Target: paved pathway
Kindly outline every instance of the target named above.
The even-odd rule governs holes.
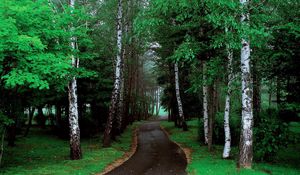
[[[184,152],[180,149],[177,145],[170,141],[166,134],[160,129],[159,121],[152,121],[144,124],[139,128],[138,139],[138,145],[136,153],[128,160],[125,163],[105,175],[186,175],[185,169],[187,164]]]

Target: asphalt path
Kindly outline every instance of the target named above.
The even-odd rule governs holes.
[[[175,143],[171,142],[166,134],[162,130],[159,125],[159,121],[150,121],[140,126],[138,133],[138,144],[137,149],[133,156],[123,164],[109,172],[105,175],[186,175],[185,171],[187,163],[186,157],[184,153]]]

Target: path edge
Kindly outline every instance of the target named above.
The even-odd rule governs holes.
[[[138,141],[138,136],[137,136],[139,129],[139,127],[136,127],[133,131],[132,141],[130,151],[124,153],[123,156],[115,160],[106,167],[101,173],[97,173],[97,175],[104,175],[109,172],[122,165],[123,164],[133,156],[137,149]]]
[[[192,151],[192,149],[184,146],[181,144],[176,142],[171,139],[170,140],[170,135],[168,131],[162,126],[160,125],[161,130],[168,136],[169,140],[175,144],[182,150],[183,150],[184,153],[187,161],[187,163],[188,165],[191,161],[191,159],[192,155],[191,157]]]

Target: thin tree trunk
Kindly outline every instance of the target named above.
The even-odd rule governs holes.
[[[58,104],[55,106],[56,112],[56,126],[59,127],[60,127],[61,121],[61,106],[62,105]]]
[[[121,81],[120,85],[120,89],[118,101],[117,116],[116,114],[117,120],[117,126],[116,130],[117,130],[116,134],[119,135],[123,132],[122,130],[122,126],[124,115],[124,69],[123,71],[124,65],[124,60],[126,50],[124,48],[123,51],[123,55],[121,59],[121,64],[120,81]]]
[[[151,116],[154,116],[154,114],[156,103],[155,90],[153,89],[151,90],[152,100],[151,112]]]
[[[273,86],[272,81],[273,80],[270,80],[269,91],[268,105],[270,106],[268,106],[270,109],[272,102],[272,96],[273,94],[272,89],[273,91],[272,84]]]
[[[1,166],[2,160],[4,152],[4,142],[6,131],[5,127],[2,132],[4,133],[2,133],[1,142],[0,157],[0,168]]]
[[[24,134],[24,137],[28,136],[30,128],[31,128],[32,124],[32,120],[34,115],[35,109],[34,107],[30,108],[32,107],[29,107],[29,117],[28,115],[29,118],[26,130]]]
[[[281,80],[279,76],[278,76],[276,80],[276,95],[277,109],[280,109],[281,105],[281,88],[282,88],[281,84]]]
[[[178,108],[179,116],[179,126],[183,128],[184,131],[188,130],[187,129],[187,127],[185,121],[183,110],[180,94],[179,79],[179,75],[178,64],[177,61],[174,65],[175,79],[175,84],[176,96]]]
[[[252,84],[250,68],[250,44],[248,39],[244,38],[242,40],[241,56],[242,88],[242,109],[241,132],[240,143],[239,162],[239,167],[246,168],[252,168],[253,150],[253,118],[252,95],[253,91]],[[249,17],[249,13],[247,12],[242,14],[241,23],[245,23],[245,25],[248,25]],[[247,0],[240,0],[241,5],[243,9],[247,8],[249,1]]]
[[[68,86],[69,94],[68,92],[69,100],[69,116],[70,136],[70,157],[72,160],[76,160],[81,159],[82,156],[80,142],[80,131],[78,119],[79,119],[78,111],[78,107],[77,86],[77,81],[75,77],[73,77]],[[74,68],[78,68],[79,61],[75,57],[72,53],[71,57],[72,61],[72,65]],[[72,50],[76,50],[76,39],[73,35],[71,38],[70,45]],[[72,14],[75,7],[75,0],[69,0],[69,5],[71,9]],[[74,28],[75,27],[71,26],[71,32],[74,32]]]
[[[202,88],[203,92],[203,116],[204,128],[204,132],[205,144],[208,144],[208,85],[205,83],[207,83],[206,78],[207,78],[206,75],[206,64],[207,63],[203,62],[203,90]]]
[[[43,106],[38,106],[37,111],[38,109],[38,116],[40,119],[40,123],[41,121],[40,126],[43,130],[44,129],[46,128],[46,117],[43,112]]]
[[[156,115],[158,118],[161,107],[160,102],[160,91],[158,88],[157,92],[157,96],[156,105],[157,103],[156,108]]]
[[[24,112],[22,107],[22,103],[20,98],[18,98],[17,93],[17,88],[14,89],[14,94],[10,95],[9,94],[9,99],[10,97],[8,104],[9,102],[8,116],[9,116],[13,119],[14,123],[9,126],[8,127],[7,134],[8,132],[8,146],[12,147],[16,146],[15,145],[17,130],[17,126],[20,115]]]
[[[232,68],[233,55],[232,50],[229,49],[227,45],[227,65],[228,77],[226,98],[225,103],[224,122],[225,141],[225,143],[223,153],[223,158],[225,159],[230,157],[231,146],[231,142],[230,123],[229,119],[230,113],[231,94],[232,90],[233,74],[233,66]],[[226,31],[227,33],[227,30]]]
[[[259,75],[257,70],[257,66],[254,60],[253,65],[253,108],[254,122],[256,122],[259,118],[259,117],[261,110],[261,102],[260,85],[261,87]]]
[[[211,151],[212,151],[213,137],[214,120],[217,109],[216,105],[217,101],[216,98],[217,100],[216,83],[213,84],[213,85],[209,87],[210,97],[209,101],[209,105],[208,105],[210,109],[209,111],[208,124],[208,150]]]
[[[136,56],[136,73],[135,88],[135,98],[134,105],[135,103],[134,107],[135,105],[134,111],[134,115],[133,115],[135,118],[136,119],[139,121],[140,121],[139,110],[139,102],[138,104],[139,96],[139,83],[140,77],[139,62],[138,56]]]
[[[107,121],[103,139],[103,145],[104,147],[108,147],[111,145],[111,141],[112,131],[113,120],[116,114],[118,105],[118,98],[120,93],[121,83],[121,66],[122,42],[122,0],[118,0],[118,6],[117,25],[117,44],[118,50],[116,58],[115,77],[114,88],[112,93],[110,109],[109,110],[109,115]]]

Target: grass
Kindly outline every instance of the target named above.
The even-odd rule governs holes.
[[[133,126],[129,126],[121,137],[118,138],[116,142],[113,143],[111,148],[101,148],[101,141],[100,137],[91,139],[83,139],[81,143],[83,154],[83,159],[74,161],[69,160],[69,145],[68,141],[62,140],[55,136],[50,136],[44,131],[33,129],[30,136],[27,138],[22,138],[18,139],[16,148],[5,148],[3,163],[0,174],[15,175],[48,175],[52,174],[59,175],[63,175],[67,174],[78,175],[95,174],[104,170],[104,168],[115,160],[123,156],[125,152],[130,150],[132,138],[132,131],[138,124],[134,124]]]
[[[193,120],[188,122],[189,130],[188,132],[182,132],[182,130],[174,127],[174,125],[172,122],[162,121],[161,125],[169,132],[171,140],[175,141],[183,146],[192,149],[191,162],[188,164],[187,169],[188,173],[192,175],[258,175],[263,175],[267,174],[278,175],[296,175],[300,174],[300,155],[299,157],[300,149],[300,145],[293,145],[289,146],[286,150],[282,150],[279,154],[279,161],[273,164],[267,163],[254,163],[252,170],[244,169],[238,170],[236,167],[236,160],[224,160],[221,158],[223,146],[215,146],[214,152],[209,152],[206,145],[200,145],[197,138],[198,132],[198,120]],[[233,157],[236,157],[237,152],[237,148],[233,148],[232,153],[234,154]]]

